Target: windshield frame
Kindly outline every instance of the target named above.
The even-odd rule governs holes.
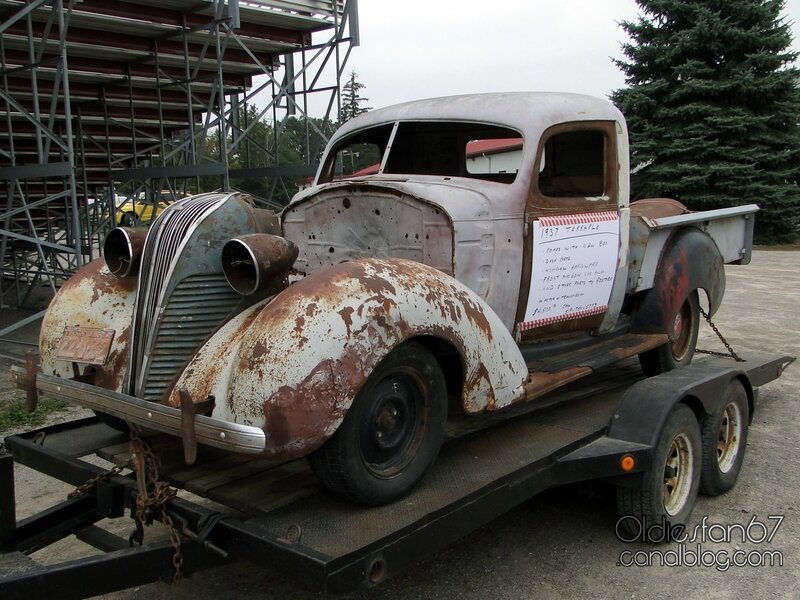
[[[339,181],[346,181],[367,176],[382,175],[399,177],[404,176],[432,176],[450,179],[454,177],[473,180],[498,181],[504,184],[511,184],[516,181],[523,167],[527,143],[524,133],[517,128],[505,124],[468,119],[398,119],[376,124],[353,131],[339,138],[335,137],[329,145],[323,158],[315,183],[317,185]],[[463,149],[458,151],[459,169],[457,173],[408,172],[387,170],[393,157],[392,153],[398,133],[403,134],[403,127],[413,128],[425,124],[444,129],[449,125],[453,126],[454,132],[450,135],[461,138]],[[519,158],[516,162],[516,170],[512,173],[469,173],[466,166],[467,146],[470,142],[485,139],[519,139],[521,143],[512,150],[519,151]],[[382,135],[385,140],[383,144],[377,143],[380,156],[378,172],[353,177],[353,174],[336,173],[336,165],[338,154],[349,146],[365,142],[362,140],[380,139]],[[471,127],[475,129],[475,137],[465,136]],[[455,131],[459,128],[464,128],[460,135]]]

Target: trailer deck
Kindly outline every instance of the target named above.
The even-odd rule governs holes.
[[[621,476],[620,457],[631,456],[636,466],[624,477],[634,477],[650,468],[651,444],[610,436],[609,424],[621,415],[621,403],[635,401],[642,407],[657,387],[679,395],[692,386],[710,386],[737,371],[756,388],[779,376],[791,357],[749,355],[745,364],[717,358],[701,358],[688,369],[644,380],[635,361],[624,362],[570,385],[550,397],[551,406],[518,405],[509,410],[450,421],[447,441],[430,473],[409,496],[386,506],[366,508],[344,501],[319,488],[304,459],[282,465],[203,448],[194,466],[183,465],[181,448],[154,442],[162,459],[161,478],[178,487],[217,504],[179,497],[168,502],[167,511],[182,532],[185,574],[228,561],[253,558],[330,591],[346,591],[362,585],[375,585],[488,522],[546,488],[571,482]],[[82,458],[95,455],[121,466],[129,460],[127,436],[89,418],[6,438],[7,449],[14,454],[0,457],[0,546],[11,550],[0,557],[0,591],[3,597],[57,593],[62,597],[85,597],[169,577],[172,548],[167,542],[132,547],[123,539],[93,525],[103,517],[121,517],[125,507],[134,506],[138,486],[132,475],[115,477],[90,492],[22,521],[15,523],[12,467],[15,461],[77,486],[103,470]],[[26,555],[72,533],[107,553],[45,568]],[[626,419],[648,424],[647,410]],[[96,578],[98,567],[108,576]]]

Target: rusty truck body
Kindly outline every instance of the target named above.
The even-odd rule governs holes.
[[[648,375],[682,367],[691,361],[699,323],[700,296],[713,316],[724,295],[724,264],[749,262],[755,205],[693,213],[671,199],[629,202],[629,152],[625,119],[613,105],[600,99],[571,94],[509,93],[432,99],[376,110],[349,121],[335,134],[324,154],[314,186],[299,193],[279,216],[262,210],[238,193],[201,194],[172,203],[147,229],[118,228],[108,236],[103,257],[84,267],[59,290],[42,324],[40,372],[26,375],[27,386],[89,407],[120,425],[181,435],[189,462],[198,443],[286,461],[307,455],[320,480],[338,494],[368,504],[386,503],[408,492],[436,459],[447,414],[495,411],[521,401],[547,402],[546,393],[613,362],[638,354]],[[365,159],[374,162],[370,175],[357,175]]]

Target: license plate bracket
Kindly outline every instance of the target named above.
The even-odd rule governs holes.
[[[56,353],[58,359],[72,362],[96,365],[103,365],[107,360],[115,334],[115,330],[76,326],[65,328],[64,332]]]

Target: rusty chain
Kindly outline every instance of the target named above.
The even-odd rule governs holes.
[[[113,468],[100,473],[94,477],[91,478],[71,492],[67,497],[71,499],[83,493],[88,493],[98,482],[108,480],[113,476],[118,475],[124,470],[132,466],[132,461],[128,460],[125,464],[113,467]]]
[[[72,498],[82,493],[87,493],[100,481],[107,480],[128,468],[134,469],[139,490],[136,499],[135,519],[139,526],[151,525],[155,517],[162,522],[174,551],[172,559],[173,575],[173,583],[180,579],[183,565],[183,557],[181,549],[181,539],[171,517],[166,511],[166,504],[177,495],[177,490],[165,482],[159,480],[159,471],[160,461],[148,443],[131,430],[130,435],[131,459],[124,464],[116,466],[93,477],[70,493],[68,497]]]
[[[723,344],[728,352],[726,353],[700,349],[694,350],[699,353],[726,358],[732,358],[737,362],[745,362],[732,348],[730,344],[715,325],[706,311],[701,307],[699,308],[700,313]]]
[[[159,480],[160,459],[155,454],[147,441],[140,438],[135,432],[131,430],[131,454],[139,489],[139,493],[136,499],[136,518],[142,526],[151,524],[155,516],[164,526],[174,550],[172,559],[173,571],[173,583],[178,581],[181,577],[183,562],[181,547],[181,540],[171,518],[166,511],[166,503],[173,499],[177,494],[177,490],[165,482]]]

